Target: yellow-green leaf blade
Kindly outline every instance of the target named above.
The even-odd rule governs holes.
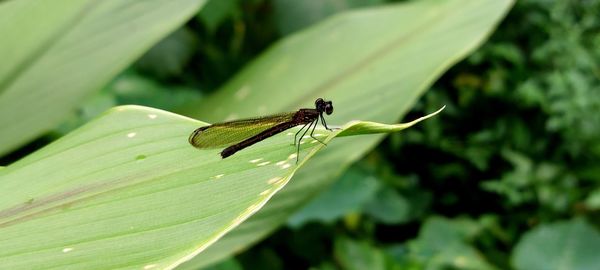
[[[190,119],[153,109],[129,106],[120,107],[24,159],[2,170],[0,177],[0,189],[5,193],[0,198],[0,268],[13,269],[28,269],[73,267],[83,269],[141,268],[146,267],[168,268],[191,254],[200,251],[260,207],[286,180],[292,170],[290,165],[285,168],[260,166],[245,159],[221,160],[218,151],[199,151],[187,143],[187,136],[202,123]],[[248,157],[242,153],[241,158]]]
[[[185,21],[203,4],[205,0],[103,1],[78,1],[68,0],[46,1],[21,0],[0,2],[0,35],[3,41],[0,45],[0,57],[3,61],[0,73],[0,156],[39,136],[48,131],[61,121],[91,92],[99,89],[112,78],[156,42]]]
[[[0,268],[13,269],[65,268],[98,269],[129,268],[171,268],[200,252],[262,207],[273,195],[287,183],[299,166],[318,151],[327,148],[310,138],[303,139],[300,164],[296,164],[296,148],[291,144],[293,132],[285,132],[246,149],[227,159],[220,159],[219,150],[198,150],[188,144],[187,137],[196,127],[203,124],[191,119],[162,111],[138,106],[125,106],[114,109],[92,122],[1,171],[0,176],[0,189],[5,193],[0,198]],[[317,134],[327,142],[344,132],[344,128],[334,132],[318,129]],[[372,133],[368,128],[363,127],[353,134]],[[347,125],[349,129],[364,123],[354,122]],[[393,124],[387,131],[380,128],[376,132],[395,131]]]

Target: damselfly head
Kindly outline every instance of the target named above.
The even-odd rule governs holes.
[[[318,98],[315,102],[316,110],[322,113],[323,112],[324,112],[328,115],[331,115],[333,111],[333,108],[332,101],[326,101],[321,98]]]

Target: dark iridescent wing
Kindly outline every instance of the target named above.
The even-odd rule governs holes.
[[[203,149],[223,147],[233,145],[281,123],[291,121],[296,112],[290,112],[262,117],[239,120],[214,124],[196,129],[189,137],[189,143],[197,148]]]

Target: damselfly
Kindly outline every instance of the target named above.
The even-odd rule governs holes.
[[[323,142],[314,137],[314,132],[319,120],[327,130],[332,130],[327,125],[323,114],[331,115],[333,111],[333,106],[331,101],[326,101],[319,97],[315,102],[315,109],[300,109],[295,112],[284,113],[261,117],[218,123],[196,129],[189,137],[189,143],[197,148],[202,149],[225,147],[221,152],[222,158],[226,158],[247,147],[296,126],[303,125],[294,136],[294,145],[297,146],[297,162],[299,153],[301,141],[310,129],[310,137],[324,144]],[[304,131],[297,141],[297,135]]]

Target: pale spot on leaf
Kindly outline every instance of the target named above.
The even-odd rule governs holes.
[[[278,63],[274,64],[274,67],[270,70],[269,71],[267,75],[270,78],[276,78],[278,77],[289,68],[290,62],[289,57],[283,57],[278,59]]]
[[[261,115],[266,113],[267,111],[267,107],[263,105],[262,105],[260,106],[259,106],[257,110],[258,110],[258,114],[262,114]]]
[[[259,158],[257,159],[251,160],[248,162],[252,163],[256,163],[264,159],[260,158]]]
[[[270,163],[270,161],[267,161],[257,164],[257,166],[264,166]]]
[[[157,115],[156,114],[150,114],[147,116],[151,119],[153,119],[157,118]]]
[[[238,119],[238,115],[234,113],[232,113],[228,115],[225,119],[225,121],[230,121]]]
[[[266,182],[269,184],[273,184],[282,179],[282,177],[275,177],[270,179]]]
[[[67,253],[72,251],[74,249],[69,247],[68,248],[64,248],[62,251],[63,253]]]
[[[220,175],[216,175],[211,178],[215,179],[218,179],[224,176],[224,174],[218,174]]]
[[[339,32],[332,32],[328,35],[329,41],[335,41],[339,40],[340,34]]]
[[[459,267],[457,268],[462,268],[466,267],[468,260],[468,259],[463,256],[457,256],[454,261],[455,266]]]
[[[127,134],[128,139],[129,138],[132,138],[136,136],[138,134],[135,132],[131,132]]]
[[[249,86],[245,85],[241,87],[235,94],[236,99],[241,100],[242,100],[247,97],[250,92],[251,88]]]

